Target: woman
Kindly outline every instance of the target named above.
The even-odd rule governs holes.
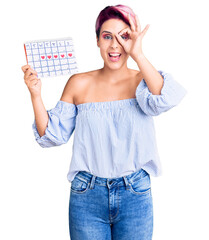
[[[97,43],[104,61],[103,68],[84,73],[75,74],[68,80],[61,97],[54,109],[46,111],[41,98],[41,80],[37,78],[37,73],[28,65],[21,67],[25,74],[24,78],[30,92],[35,116],[33,127],[36,140],[42,147],[58,146],[67,142],[74,131],[73,154],[68,175],[68,179],[71,183],[69,210],[69,227],[71,240],[90,239],[110,239],[119,240],[136,239],[147,240],[152,239],[153,227],[153,209],[150,176],[159,176],[161,172],[161,167],[157,149],[153,117],[167,111],[178,104],[185,95],[187,91],[167,73],[161,70],[157,71],[146,58],[142,50],[142,40],[148,29],[148,25],[141,31],[139,19],[129,7],[122,5],[108,6],[101,11],[96,22],[96,31]],[[140,71],[127,68],[127,60],[130,55],[136,62]]]

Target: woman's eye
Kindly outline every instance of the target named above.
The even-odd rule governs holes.
[[[128,39],[128,35],[122,35],[121,37],[124,39]]]
[[[105,37],[104,35],[104,39],[108,39],[112,38],[111,37],[110,35],[106,35]],[[110,38],[109,38],[109,37],[110,37]]]

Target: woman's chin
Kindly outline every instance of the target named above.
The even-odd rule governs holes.
[[[114,64],[107,62],[109,63],[105,63],[106,67],[107,67],[112,70],[116,70],[120,69],[123,65],[121,63],[119,64]]]

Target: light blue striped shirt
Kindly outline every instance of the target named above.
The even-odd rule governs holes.
[[[74,130],[74,139],[72,151],[72,156],[67,178],[71,183],[78,171],[86,171],[96,176],[107,178],[121,177],[132,173],[142,168],[153,176],[158,176],[162,174],[161,166],[156,141],[155,129],[153,117],[167,111],[178,104],[186,94],[187,90],[181,85],[173,79],[172,75],[161,70],[157,71],[163,76],[164,82],[160,95],[153,95],[149,90],[144,79],[138,85],[135,92],[136,98],[102,102],[90,102],[76,105],[59,100],[54,109],[48,110],[49,120],[45,133],[41,138],[38,132],[35,120],[32,126],[36,140],[41,147],[46,148],[56,146],[67,143]]]

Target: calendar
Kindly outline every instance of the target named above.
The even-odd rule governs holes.
[[[70,36],[69,38],[55,39],[47,40],[43,40],[29,41],[24,43],[24,47],[26,56],[27,64],[31,66],[38,74],[38,77],[52,77],[62,75],[66,75],[73,74],[78,72],[78,68],[76,60],[75,52],[74,47],[73,40]]]

